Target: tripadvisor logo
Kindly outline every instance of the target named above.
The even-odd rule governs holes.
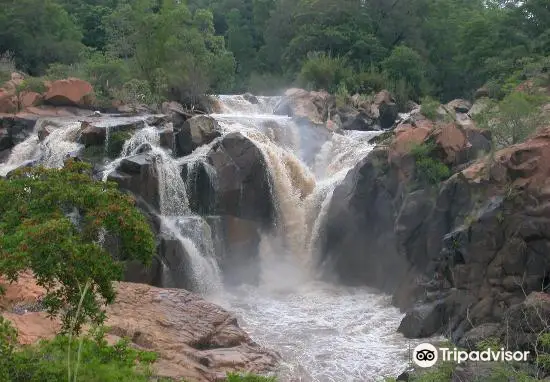
[[[447,348],[438,348],[428,343],[424,343],[417,346],[413,352],[413,362],[420,367],[425,368],[434,366],[438,360],[456,362],[459,364],[468,361],[501,362],[515,361],[527,363],[530,351],[512,351],[502,348],[498,350],[490,349],[479,351],[470,351]]]

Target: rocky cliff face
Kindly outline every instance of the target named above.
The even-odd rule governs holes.
[[[515,342],[521,348],[533,346],[534,329],[546,324],[533,313],[530,326],[525,323],[525,317],[518,313],[533,305],[531,300],[540,302],[539,311],[544,313],[548,307],[548,289],[550,285],[550,214],[548,210],[550,158],[550,129],[543,130],[526,142],[476,160],[476,155],[490,147],[489,136],[471,125],[440,123],[434,124],[425,120],[401,125],[386,146],[381,146],[372,152],[349,173],[342,185],[336,189],[330,209],[323,254],[331,272],[335,270],[342,282],[371,285],[393,293],[395,304],[407,312],[399,330],[409,337],[423,337],[441,333],[466,346],[474,346],[474,342],[492,336]],[[421,165],[411,152],[411,143],[431,145],[430,158],[447,166],[455,174],[438,184],[419,184],[418,172]]]

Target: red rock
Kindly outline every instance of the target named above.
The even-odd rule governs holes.
[[[238,325],[235,317],[230,313],[190,292],[179,289],[161,289],[142,284],[118,283],[116,302],[107,308],[107,319],[106,324],[109,329],[109,343],[113,343],[120,337],[129,337],[134,346],[159,353],[159,359],[153,366],[155,375],[199,382],[215,381],[225,376],[227,372],[240,371],[263,373],[273,369],[280,359],[278,355],[257,345]],[[18,330],[20,343],[32,343],[43,338],[51,338],[58,332],[60,325],[58,320],[51,321],[43,312],[30,312],[19,315],[4,311],[3,316],[10,320]],[[42,294],[42,290],[37,290],[35,280],[28,274],[16,284],[8,287],[8,295],[0,299],[4,306],[13,305],[14,301],[33,301]]]
[[[4,89],[0,89],[0,113],[13,113],[17,112],[17,100],[15,96],[9,92]]]
[[[44,98],[47,103],[58,106],[87,106],[92,104],[93,98],[93,88],[91,84],[86,81],[75,78],[70,78],[68,79],[55,81],[46,85],[48,85],[48,90],[45,95]]]
[[[20,97],[20,104],[21,108],[25,108],[39,105],[42,101],[42,97],[43,96],[38,93],[34,92],[24,92]]]

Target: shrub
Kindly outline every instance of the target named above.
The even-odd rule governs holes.
[[[9,363],[0,361],[0,376],[4,377],[1,381],[19,382],[66,381],[70,374],[72,381],[103,382],[115,381],[120,382],[146,382],[150,380],[151,372],[148,366],[157,359],[156,353],[138,350],[130,347],[128,340],[120,340],[117,344],[110,346],[103,337],[103,330],[96,336],[86,336],[80,339],[78,346],[74,346],[69,350],[69,337],[62,335],[57,335],[53,340],[43,340],[34,345],[25,346],[15,351],[13,347],[9,353],[4,353],[2,358],[9,359]],[[76,361],[72,364],[68,363],[69,356]],[[4,339],[0,337],[0,346],[3,346]]]
[[[151,105],[155,105],[161,101],[161,99],[153,94],[149,85],[147,81],[135,79],[133,79],[123,84],[121,88],[114,91],[114,97],[119,100],[128,105],[132,105],[134,106],[143,104],[151,106]]]
[[[299,81],[305,86],[317,89],[323,89],[331,93],[336,92],[337,88],[341,83],[345,83],[352,75],[352,70],[348,67],[347,62],[343,57],[332,57],[324,53],[311,53],[307,58],[303,64],[299,76]]]
[[[0,272],[9,281],[17,281],[19,273],[27,269],[32,270],[39,285],[48,290],[43,302],[49,313],[53,315],[62,312],[63,329],[78,332],[83,322],[89,318],[94,324],[104,321],[103,302],[112,303],[116,295],[111,281],[121,279],[123,274],[122,260],[136,259],[146,264],[150,262],[155,251],[154,238],[146,219],[135,207],[135,200],[119,191],[116,184],[93,181],[90,164],[68,160],[63,169],[28,168],[16,170],[9,179],[0,179]],[[119,257],[116,261],[103,246],[103,238],[106,233],[120,239]],[[88,287],[90,293],[83,293]]]
[[[249,91],[255,94],[270,96],[277,95],[284,89],[286,89],[287,85],[287,80],[281,76],[269,73],[261,74],[253,72],[250,76],[248,83],[248,87]]]
[[[422,94],[425,86],[424,65],[423,61],[419,54],[411,48],[404,46],[398,46],[392,51],[391,55],[382,62],[383,73],[390,82],[394,84],[395,90],[405,93],[411,99],[418,99]]]
[[[11,78],[11,74],[16,71],[16,67],[14,58],[12,53],[8,51],[0,54],[0,85],[10,80]]]
[[[131,137],[131,133],[123,131],[119,131],[110,134],[106,149],[106,153],[109,158],[115,158],[119,156],[121,152],[124,145],[125,141]]]
[[[276,382],[276,381],[275,377],[267,377],[259,376],[251,374],[242,375],[235,373],[229,373],[227,376],[227,382]]]
[[[437,159],[435,159],[430,156],[434,149],[433,144],[425,143],[416,146],[412,148],[411,153],[415,161],[415,169],[416,180],[422,185],[436,185],[442,181],[450,177],[451,173],[450,169],[442,162]]]
[[[347,87],[351,90],[352,93],[367,94],[376,93],[382,90],[387,87],[387,82],[383,74],[379,72],[376,68],[373,67],[369,69],[371,70],[361,71],[350,77],[347,83]]]
[[[494,142],[497,147],[504,147],[524,141],[528,136],[534,132],[545,123],[544,119],[541,114],[539,107],[543,102],[544,98],[527,94],[520,92],[514,92],[504,97],[503,100],[493,105],[482,112],[475,116],[476,123],[482,128],[491,130]]]
[[[437,120],[438,114],[438,109],[440,106],[440,102],[430,97],[424,97],[421,101],[421,112],[424,116],[433,121]]]

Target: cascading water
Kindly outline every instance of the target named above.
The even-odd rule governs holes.
[[[350,169],[369,153],[373,146],[367,142],[377,133],[349,132],[342,135],[329,133],[321,127],[301,125],[290,118],[271,115],[265,107],[276,103],[264,101],[261,105],[253,105],[241,96],[220,96],[224,113],[213,115],[226,131],[239,131],[253,141],[262,152],[272,180],[272,193],[277,210],[278,226],[275,232],[263,235],[260,247],[261,266],[261,283],[257,286],[244,285],[234,288],[227,288],[213,300],[238,314],[242,325],[261,344],[279,351],[286,359],[279,373],[280,381],[374,381],[400,372],[406,366],[409,342],[395,332],[403,315],[391,305],[390,297],[366,288],[349,288],[325,283],[315,279],[315,267],[318,263],[317,254],[317,242],[322,235],[325,221],[335,187],[343,180]]]

